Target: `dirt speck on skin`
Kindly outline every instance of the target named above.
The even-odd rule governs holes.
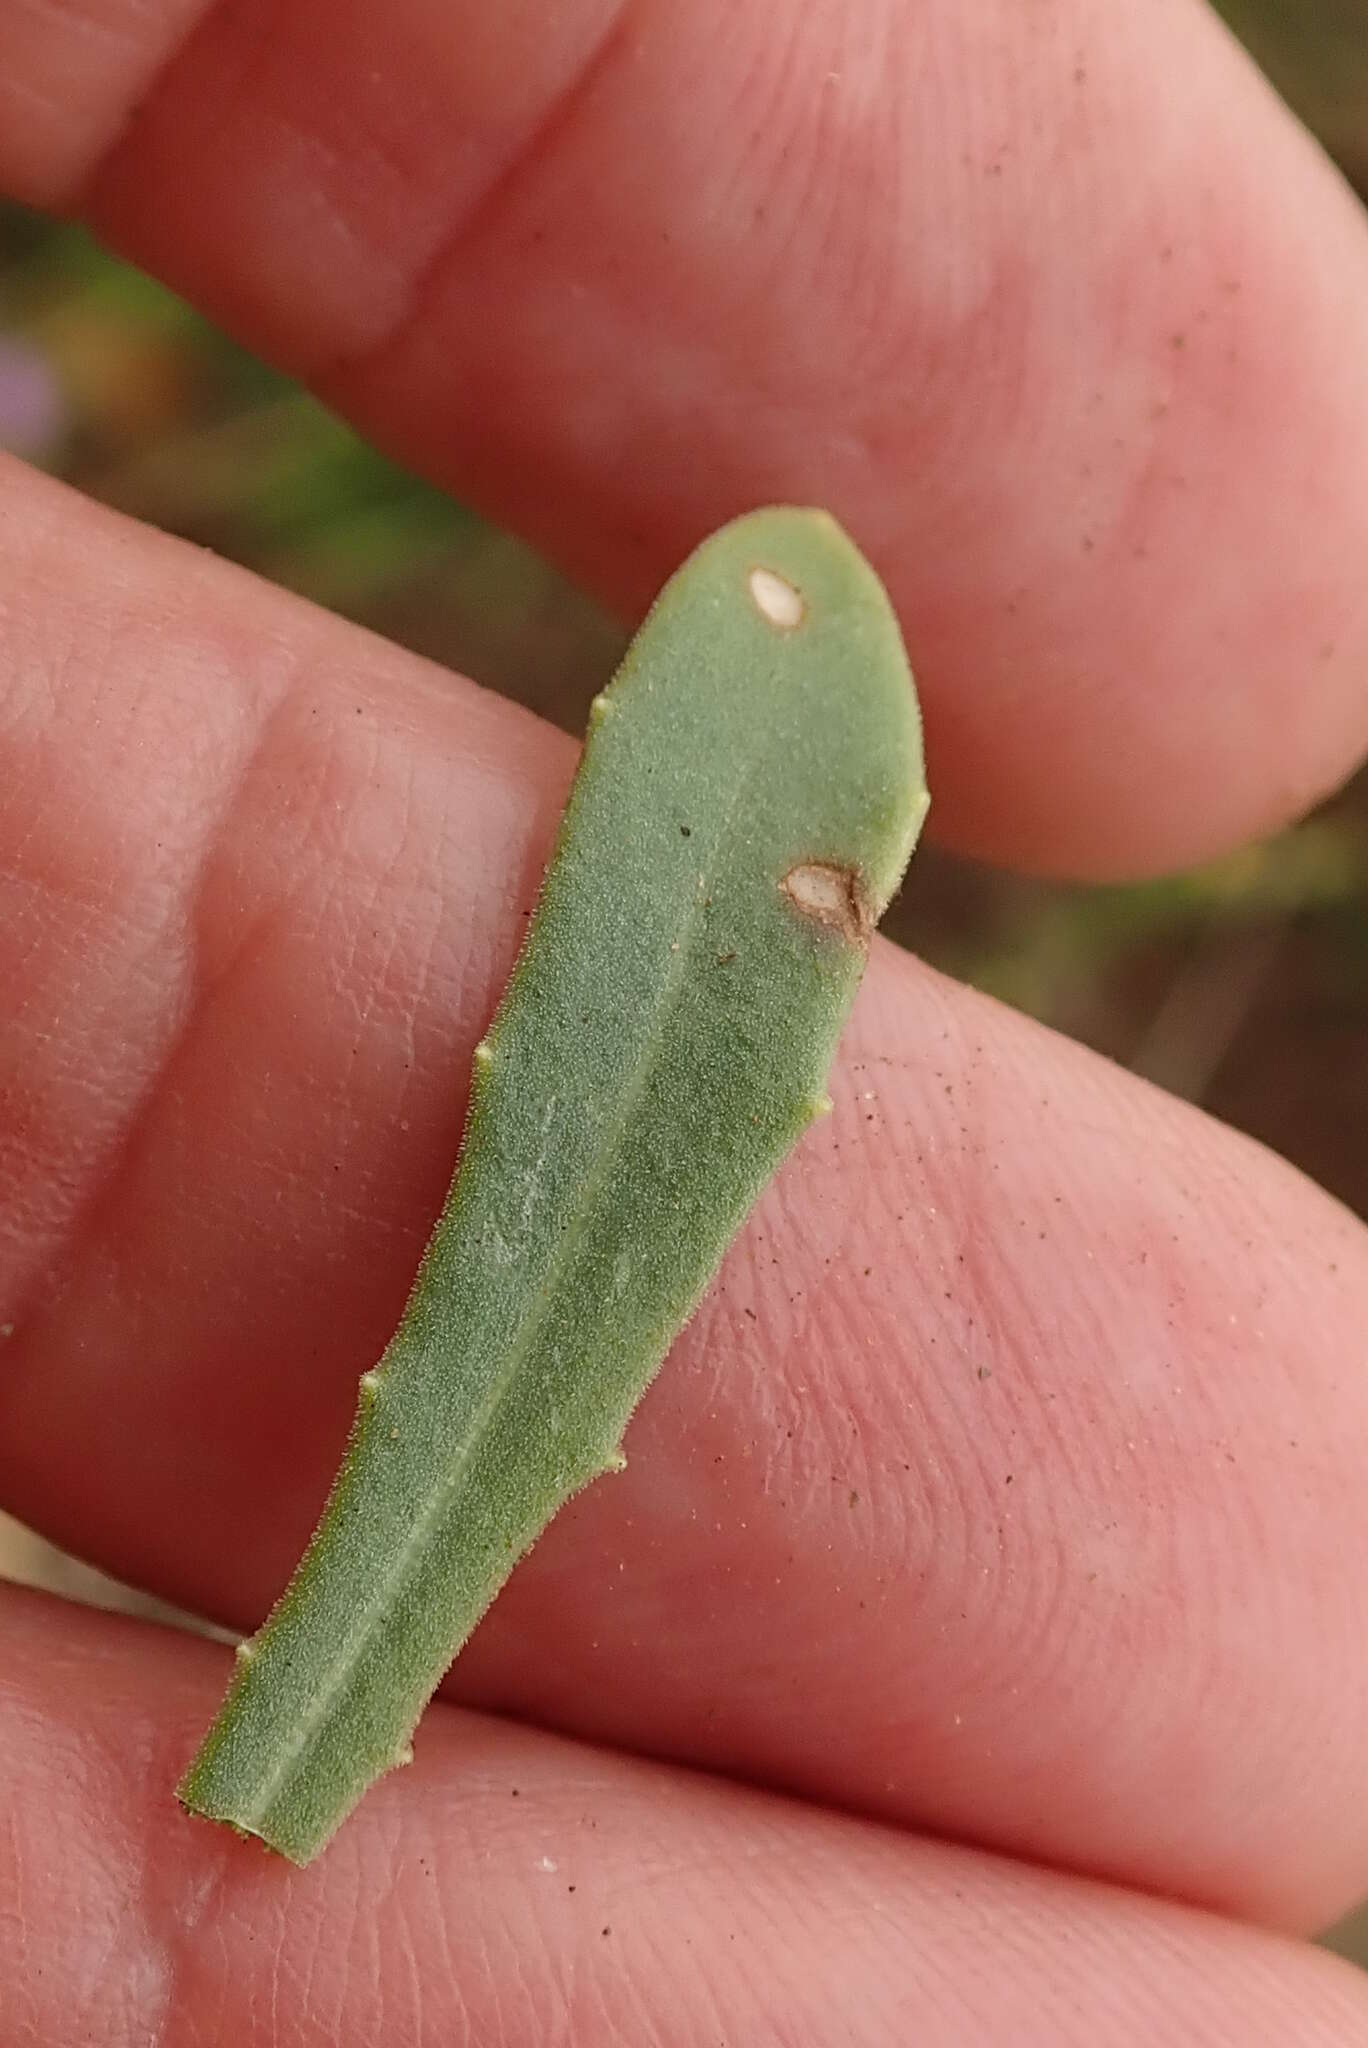
[[[781,887],[801,914],[839,933],[853,943],[862,944],[868,941],[874,921],[858,871],[824,861],[797,864],[784,876]]]

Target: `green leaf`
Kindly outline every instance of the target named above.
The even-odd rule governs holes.
[[[351,1442],[320,1527],[273,1615],[240,1659],[227,1700],[179,1792],[185,1806],[259,1836],[299,1863],[315,1855],[377,1775],[408,1759],[410,1735],[442,1674],[521,1555],[571,1494],[620,1465],[623,1426],[767,1179],[825,1103],[826,1070],[861,976],[873,925],[900,880],[926,810],[918,710],[895,619],[874,573],[826,514],[782,509],[752,514],[711,537],[669,583],[592,715],[590,734],[524,949],[475,1062],[465,1139],[455,1179],[395,1338],[362,1386]]]

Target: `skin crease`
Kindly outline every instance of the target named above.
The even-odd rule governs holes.
[[[1307,1953],[1214,1919],[992,1857],[1003,1850],[1300,1930],[1331,1917],[1368,1884],[1359,1788],[1368,1673],[1362,1575],[1368,1255],[1357,1223],[1260,1150],[879,945],[833,1083],[836,1111],[779,1178],[632,1427],[627,1474],[586,1494],[549,1532],[457,1669],[468,1701],[785,1789],[787,1800],[435,1708],[417,1760],[303,1878],[180,1818],[166,1796],[222,1681],[215,1652],[13,1594],[1,1603],[0,1743],[14,1794],[0,1846],[0,1960],[20,2042],[408,2040],[645,2039],[1149,2041],[1343,2041],[1368,2027],[1359,1981]],[[1281,816],[1348,768],[1363,739],[1363,232],[1335,183],[1202,16],[1165,1],[1119,24],[1088,5],[1033,10],[1030,49],[1003,9],[710,9],[512,9],[496,36],[466,8],[399,6],[368,56],[360,8],[221,6],[187,42],[183,8],[0,4],[0,172],[24,197],[88,208],[118,240],[350,404],[383,437],[519,521],[630,606],[712,518],[768,495],[821,495],[881,558],[926,682],[936,802],[962,844],[1097,873],[1165,863]],[[391,1330],[456,1148],[469,1055],[512,958],[574,759],[568,744],[506,705],[7,464],[0,487],[0,1326],[0,1500],[88,1555],[242,1626],[257,1619],[310,1527],[364,1369]],[[545,1825],[504,1797],[510,1766],[545,1801],[583,1770],[616,1826],[584,1848],[585,1884],[622,1901],[614,1928],[537,1915]],[[813,126],[813,68],[840,71],[835,113]],[[1143,187],[1106,150],[1119,132],[1148,168]],[[371,1943],[357,1940],[356,1898],[383,1901]]]

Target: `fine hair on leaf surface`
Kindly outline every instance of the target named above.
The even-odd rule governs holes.
[[[927,808],[918,709],[896,621],[875,574],[827,514],[774,508],[737,520],[706,541],[667,585],[592,713],[588,738],[522,953],[472,1064],[469,1114],[454,1180],[394,1339],[363,1379],[349,1445],[318,1530],[266,1625],[240,1651],[230,1693],[179,1789],[182,1802],[307,1863],[379,1775],[410,1759],[413,1730],[440,1678],[519,1558],[572,1493],[620,1467],[626,1422],[767,1180],[826,1103],[826,1074],[862,972],[872,929],[900,880]]]

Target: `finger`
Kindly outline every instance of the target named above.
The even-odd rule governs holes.
[[[1367,1539],[1368,1389],[1356,1368],[1368,1315],[1364,1234],[1343,1211],[1261,1151],[881,946],[835,1074],[836,1114],[779,1179],[631,1431],[629,1470],[558,1519],[457,1669],[469,1697],[880,1812],[1302,1924],[1328,1917],[1368,1880],[1358,1801],[1368,1680],[1368,1591],[1352,1563]],[[12,484],[0,545],[11,586],[0,639],[1,1244],[0,1490],[15,1512],[126,1576],[245,1626],[259,1617],[312,1525],[366,1369],[391,1332],[458,1145],[469,1058],[516,948],[569,770],[568,744],[527,717],[249,579],[30,478]]]
[[[365,0],[266,0],[209,10],[185,0],[63,0],[42,10],[0,0],[14,55],[0,88],[0,172],[23,197],[84,208],[104,234],[352,413],[387,446],[524,530],[618,604],[635,611],[707,526],[760,499],[828,502],[886,572],[925,691],[939,832],[974,852],[1070,870],[1115,873],[1190,860],[1283,819],[1334,784],[1368,743],[1368,504],[1360,485],[1368,460],[1368,242],[1356,207],[1206,10],[1180,0],[1134,9],[1070,0],[1042,23],[1011,0],[823,0],[796,10],[777,0],[518,1],[500,9],[399,0],[379,28]]]
[[[841,2041],[853,2044],[1094,2044],[1341,2044],[1368,2028],[1368,1992],[1355,1972],[1327,1956],[1185,1910],[931,1843],[449,1709],[434,1708],[420,1730],[416,1766],[375,1791],[320,1861],[305,1873],[177,1812],[170,1789],[221,1682],[222,1654],[173,1636],[8,1591],[0,1605],[9,1674],[0,1697],[0,1747],[10,1791],[7,1845],[0,1852],[0,1941],[9,2025],[30,2048],[65,2048],[77,2035],[117,2048],[163,2039],[298,2048],[392,2041],[574,2044]],[[1000,1966],[982,1968],[986,1929]]]

